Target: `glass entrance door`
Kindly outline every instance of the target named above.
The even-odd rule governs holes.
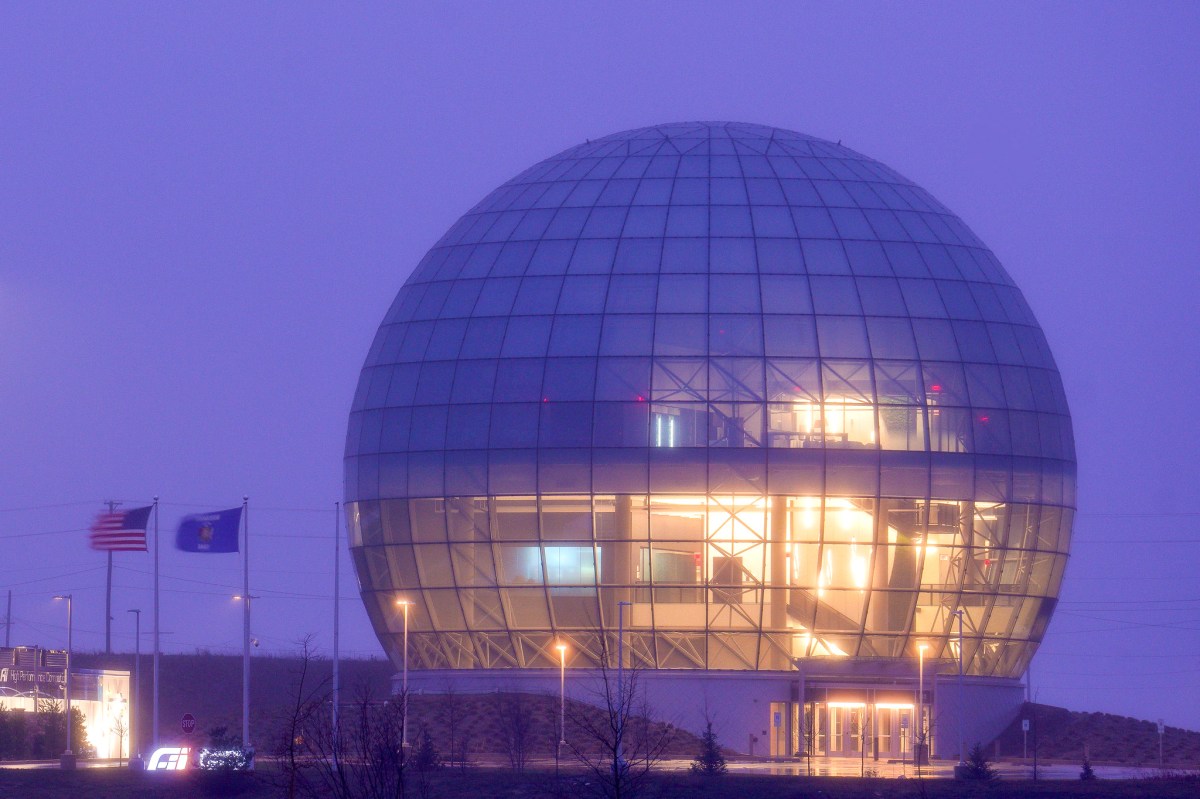
[[[875,733],[879,759],[900,759],[908,756],[911,752],[911,734],[914,716],[913,705],[893,704],[876,704],[876,726]]]
[[[862,752],[864,724],[866,712],[866,704],[856,703],[831,703],[829,705],[829,756],[843,756],[858,755]]]
[[[770,707],[770,756],[775,758],[792,756],[795,752],[791,747],[791,738],[789,730],[789,702],[771,702]]]

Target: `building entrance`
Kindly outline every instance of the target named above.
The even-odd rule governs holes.
[[[914,709],[912,705],[888,704],[875,704],[874,740],[878,759],[902,759],[907,757],[911,750],[909,733],[913,728]]]
[[[861,755],[867,718],[867,705],[860,703],[829,703],[827,707],[829,733],[828,740],[828,754],[832,756],[844,756]]]
[[[915,706],[911,703],[831,701],[805,703],[801,731],[803,750],[814,756],[857,757],[886,760],[905,759],[912,756],[912,735],[916,722]]]

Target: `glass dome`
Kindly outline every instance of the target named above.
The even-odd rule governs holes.
[[[557,665],[556,643],[568,645],[570,665],[594,665],[613,644],[621,608],[633,661],[648,668],[787,670],[800,658],[913,658],[922,643],[929,658],[958,658],[955,611],[963,610],[967,673],[1015,677],[1023,671],[1053,611],[1067,555],[1075,487],[1072,428],[1060,379],[1041,329],[1011,277],[967,226],[929,194],[884,165],[837,144],[774,128],[727,122],[653,126],[592,140],[539,163],[492,192],[456,223],[417,265],[384,318],[362,371],[349,423],[344,477],[352,550],[368,612],[383,644],[399,662],[403,599],[408,601],[413,667],[515,668]]]

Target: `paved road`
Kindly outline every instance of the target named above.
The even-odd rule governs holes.
[[[875,776],[886,778],[915,778],[917,774],[912,762],[861,760],[846,758],[812,758],[811,768],[807,762],[731,761],[728,766],[732,772],[749,773],[846,777]],[[1142,767],[1108,766],[1093,766],[1098,779],[1132,779],[1143,778],[1157,774],[1157,769]],[[1039,778],[1077,780],[1082,766],[1078,764],[1038,764]],[[1029,779],[1032,775],[1032,767],[1026,764],[1001,762],[994,765],[1004,779]],[[953,761],[935,761],[921,769],[921,776],[927,778],[953,778]],[[670,769],[687,769],[691,761],[674,760],[664,762],[664,767]]]
[[[743,773],[845,777],[873,776],[895,779],[899,778],[912,779],[918,777],[912,762],[861,760],[846,758],[813,758],[811,764],[798,761],[729,761],[730,772]],[[1094,770],[1099,779],[1138,779],[1158,775],[1156,768],[1096,765]],[[1081,768],[1079,764],[1039,764],[1039,778],[1052,780],[1078,780]],[[1032,775],[1032,768],[1027,764],[1002,762],[994,764],[1003,779],[1029,779]],[[940,779],[952,778],[954,763],[950,761],[936,761],[921,768],[921,777]],[[0,763],[0,768],[35,769],[59,768],[58,761],[26,761]],[[107,760],[80,760],[77,768],[105,768],[126,767],[127,761]],[[664,760],[659,766],[666,770],[688,770],[691,760]],[[507,768],[507,763],[496,762],[481,765]],[[537,761],[537,765],[553,767],[553,761]]]

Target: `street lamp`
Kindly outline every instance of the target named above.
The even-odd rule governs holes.
[[[408,645],[409,609],[413,604],[411,600],[398,599],[395,603],[403,609],[403,637],[402,706],[402,748],[407,748],[408,744],[407,737],[408,707]]]
[[[958,618],[958,723],[959,767],[965,767],[964,708],[964,702],[965,698],[963,677],[964,673],[963,664],[963,609],[959,608],[954,613]]]
[[[625,715],[624,677],[623,679],[624,665],[623,648],[624,644],[623,623],[625,608],[633,604],[628,601],[618,601],[618,690],[616,747],[614,767],[619,778],[624,769],[623,746],[623,731]]]
[[[141,726],[137,724],[136,715],[140,710],[140,609],[130,609],[126,612],[135,614],[135,643],[134,684],[132,698],[130,705],[130,717],[129,730],[131,749],[130,767],[139,770],[142,766],[140,748],[138,738]]]
[[[918,698],[917,741],[916,764],[919,773],[922,760],[926,758],[926,752],[924,703],[924,654],[929,645],[921,642],[918,646],[919,658],[919,683]]]
[[[60,766],[64,769],[73,769],[75,765],[75,757],[72,751],[72,715],[70,687],[71,683],[71,660],[73,629],[73,598],[71,594],[55,595],[55,600],[67,600],[67,615],[68,631],[66,665],[66,679],[64,687],[66,716],[66,748],[60,758]]]
[[[558,762],[561,755],[561,749],[565,743],[565,653],[567,648],[565,644],[556,644],[555,649],[559,652],[560,662],[560,734],[556,751],[556,773],[558,768]]]

